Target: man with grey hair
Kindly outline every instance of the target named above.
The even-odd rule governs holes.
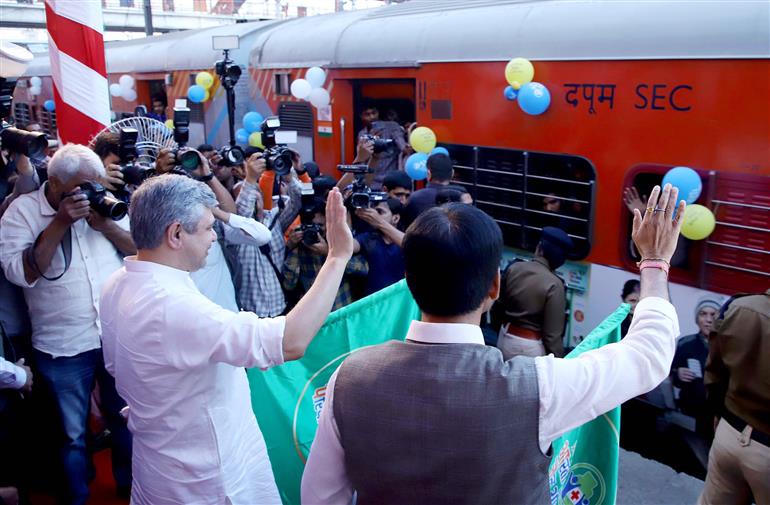
[[[105,361],[130,409],[127,421],[134,438],[132,503],[137,505],[206,504],[281,504],[266,448],[251,407],[249,386],[244,367],[267,368],[300,358],[329,313],[353,248],[353,242],[340,192],[336,189],[329,195],[326,217],[329,254],[316,282],[294,310],[285,316],[261,320],[254,312],[229,312],[202,295],[189,276],[204,265],[208,249],[216,239],[212,229],[216,200],[212,191],[202,183],[175,175],[163,175],[146,181],[133,195],[131,206],[131,231],[138,250],[107,283],[102,295],[101,308]]]
[[[132,254],[135,249],[128,231],[128,220],[116,221],[101,216],[92,209],[80,186],[86,183],[96,183],[105,171],[97,155],[85,146],[69,144],[63,147],[50,160],[47,180],[37,191],[18,197],[9,207],[0,221],[0,262],[8,280],[22,287],[27,302],[32,326],[33,368],[42,385],[50,390],[60,416],[64,443],[61,452],[66,479],[65,499],[70,503],[85,503],[88,496],[88,453],[86,447],[86,425],[94,382],[99,382],[103,410],[113,437],[113,470],[119,493],[127,492],[130,482],[131,439],[119,412],[125,405],[115,391],[114,382],[104,369],[100,337],[99,302],[102,285],[113,272],[120,268],[121,254]]]

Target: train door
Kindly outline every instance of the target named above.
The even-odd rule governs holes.
[[[346,143],[351,147],[346,150],[350,161],[355,156],[358,134],[363,130],[365,125],[362,114],[366,108],[377,110],[377,120],[395,122],[404,127],[415,121],[416,115],[416,81],[412,79],[364,79],[351,81],[353,101],[351,127],[346,134]]]

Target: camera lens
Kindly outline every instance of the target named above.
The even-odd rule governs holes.
[[[200,161],[199,157],[197,152],[193,151],[185,151],[179,155],[179,162],[183,169],[189,172],[193,171],[199,167]]]
[[[41,159],[45,157],[45,151],[48,146],[47,136],[40,132],[29,132],[12,127],[3,130],[0,134],[0,142],[4,148],[14,153],[22,154],[30,158]]]

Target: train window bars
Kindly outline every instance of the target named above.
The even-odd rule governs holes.
[[[561,228],[571,236],[576,246],[571,259],[583,259],[590,253],[592,239],[593,209],[596,172],[591,162],[583,157],[573,155],[476,146],[443,144],[449,151],[454,163],[456,182],[466,187],[473,197],[475,204],[495,219],[502,228],[505,246],[534,251],[539,241],[543,227],[552,226]]]

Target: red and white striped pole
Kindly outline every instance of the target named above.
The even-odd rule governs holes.
[[[45,0],[46,20],[49,39],[49,52],[54,89],[58,132],[61,141],[88,144],[92,137],[110,123],[109,93],[104,50],[102,9],[100,0]]]

